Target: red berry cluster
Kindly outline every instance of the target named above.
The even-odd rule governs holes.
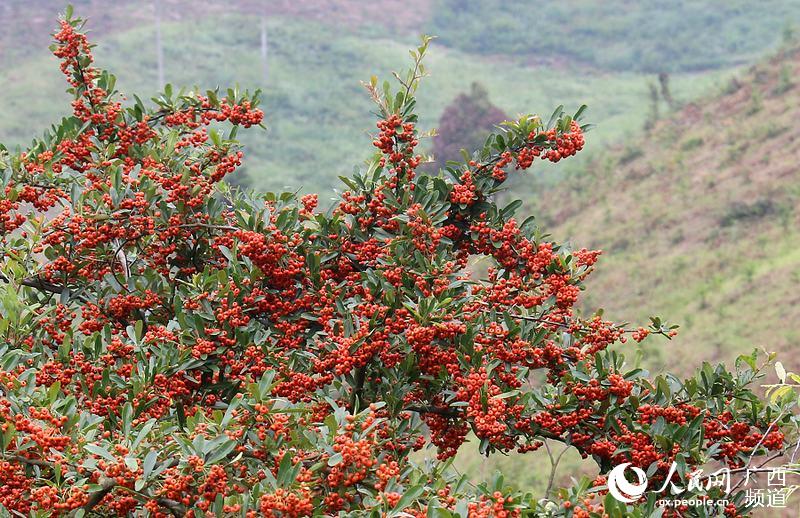
[[[583,132],[577,121],[571,120],[569,127],[569,131],[559,132],[555,129],[551,129],[537,134],[533,132],[528,137],[530,141],[534,141],[537,136],[544,136],[546,144],[533,146],[529,147],[523,161],[518,158],[518,167],[524,169],[530,166],[534,157],[539,156],[554,163],[560,161],[561,159],[573,156],[584,147],[585,143]]]

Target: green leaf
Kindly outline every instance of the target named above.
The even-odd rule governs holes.
[[[152,429],[156,423],[156,419],[151,419],[143,425],[136,438],[133,442],[131,449],[136,449],[141,442],[145,439]]]
[[[512,216],[515,212],[522,204],[522,200],[514,200],[501,210],[501,215],[505,218]]]
[[[778,402],[781,398],[788,394],[792,392],[792,386],[788,385],[784,385],[779,387],[771,394],[770,398],[770,402],[774,404],[774,403]]]
[[[578,121],[587,108],[587,105],[583,104],[579,108],[575,113],[572,118],[577,121]]]
[[[408,489],[403,495],[398,502],[396,506],[394,506],[393,511],[400,511],[412,505],[423,493],[425,489],[423,485],[418,485]]]
[[[136,459],[132,457],[128,456],[124,457],[124,462],[126,466],[130,471],[135,472],[137,471],[139,467]]]
[[[47,392],[47,400],[49,405],[52,405],[56,400],[61,389],[61,385],[59,381],[55,381],[49,388]]]
[[[146,479],[149,477],[152,471],[156,464],[158,456],[158,452],[154,450],[150,450],[146,456],[143,463],[143,478]]]
[[[341,452],[337,452],[328,459],[328,466],[332,467],[337,465],[341,463],[343,460],[343,455]]]
[[[280,487],[284,487],[289,485],[292,481],[292,455],[287,451],[282,458],[280,463],[276,479]]]
[[[210,464],[214,464],[219,462],[227,457],[237,446],[238,442],[234,440],[230,440],[215,450],[210,454],[206,460],[206,463]]]
[[[564,107],[563,105],[559,105],[554,111],[549,119],[546,127],[551,128],[554,122],[562,115]]]
[[[85,445],[85,449],[91,453],[95,455],[100,456],[112,462],[116,462],[117,460],[115,456],[111,454],[108,450],[98,445],[89,443]]]

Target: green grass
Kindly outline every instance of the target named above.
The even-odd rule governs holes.
[[[255,188],[267,190],[298,190],[327,193],[338,184],[337,176],[349,173],[373,152],[369,135],[375,123],[372,104],[360,82],[374,74],[391,79],[390,71],[407,66],[407,50],[417,42],[413,37],[380,40],[368,33],[344,34],[329,26],[291,18],[270,19],[269,82],[264,85],[259,56],[258,19],[229,15],[219,20],[164,24],[166,80],[177,85],[219,86],[226,88],[237,83],[243,88],[263,88],[267,131],[252,130],[242,134],[248,150],[244,168]],[[419,91],[419,110],[422,128],[434,128],[444,107],[473,81],[481,81],[489,90],[491,100],[509,114],[536,112],[548,113],[560,103],[573,110],[583,103],[590,104],[589,119],[597,124],[588,145],[595,150],[636,133],[643,123],[647,97],[646,75],[635,73],[600,73],[578,68],[554,68],[530,66],[512,56],[502,60],[468,54],[434,44],[427,63],[430,73]],[[22,145],[69,107],[55,58],[41,53],[3,75],[0,86],[5,95],[0,106],[0,142]],[[97,64],[117,74],[119,89],[146,98],[156,91],[155,49],[152,27],[137,27],[118,35],[101,39],[96,52]],[[727,78],[730,72],[674,75],[672,81],[675,98],[689,100]]]
[[[466,51],[487,54],[510,53],[529,56],[533,60],[579,62],[599,69],[621,71],[637,70],[655,73],[705,70],[744,63],[760,56],[764,50],[779,44],[783,32],[800,23],[800,3],[775,0],[765,0],[755,3],[745,0],[683,0],[666,2],[658,0],[607,0],[600,2],[589,0],[565,0],[536,6],[525,0],[437,0],[430,31],[441,35],[444,43]]]

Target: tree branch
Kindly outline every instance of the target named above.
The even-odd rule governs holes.
[[[433,414],[453,419],[463,417],[462,413],[456,410],[451,409],[447,407],[419,406],[413,406],[405,408],[405,410],[414,412],[422,414]]]
[[[116,485],[116,479],[101,476],[99,480],[101,489],[91,494],[87,503],[83,506],[83,510],[88,513],[103,500],[103,499]]]
[[[62,285],[56,284],[46,280],[39,276],[27,277],[20,282],[20,285],[33,288],[47,293],[60,294],[68,288]],[[0,272],[0,281],[11,283],[10,279]],[[88,300],[80,296],[79,299],[85,302]]]
[[[105,496],[115,488],[117,484],[115,479],[106,477],[102,474],[99,480],[100,488],[97,492],[92,493],[88,501],[83,507],[84,511],[87,513],[90,511],[102,501]],[[178,461],[175,457],[161,464],[165,470],[166,469],[176,466]],[[174,516],[183,516],[183,514],[175,514],[177,507],[174,509],[166,505],[163,506],[167,507]],[[179,506],[180,504],[167,499],[162,499],[168,502],[173,503]]]
[[[365,382],[366,374],[366,366],[363,366],[356,369],[355,376],[355,386],[351,395],[351,409],[352,413],[356,413],[356,407],[360,404]]]
[[[165,498],[159,498],[155,501],[163,507],[167,508],[174,517],[178,518],[182,518],[186,513],[186,509],[184,505],[174,500],[169,499]]]

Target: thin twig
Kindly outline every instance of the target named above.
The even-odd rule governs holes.
[[[551,450],[547,441],[543,441],[550,460],[551,468],[545,493],[545,498],[549,499],[553,487],[558,466],[564,454],[569,450],[570,446],[569,444],[566,444],[564,448],[558,455],[554,460]]]

